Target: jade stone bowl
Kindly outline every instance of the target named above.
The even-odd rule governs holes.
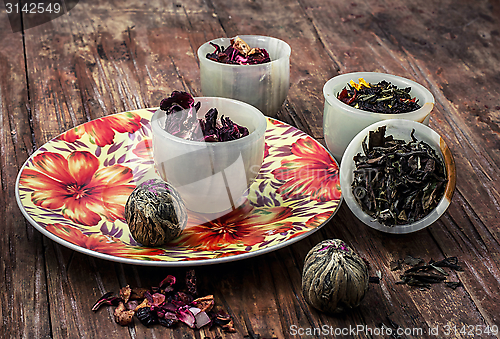
[[[418,122],[399,119],[391,119],[374,123],[364,129],[356,135],[346,148],[340,167],[340,182],[342,193],[344,200],[354,215],[361,221],[368,226],[383,232],[389,233],[402,234],[414,232],[425,228],[431,225],[440,218],[450,205],[456,184],[456,174],[455,163],[451,152],[446,143],[437,132],[425,125]],[[370,215],[363,211],[354,197],[351,185],[354,178],[355,162],[352,158],[359,153],[363,153],[362,144],[363,140],[367,137],[370,131],[375,131],[382,126],[386,126],[386,136],[392,135],[396,139],[401,139],[407,141],[411,140],[411,133],[413,129],[415,138],[425,142],[431,146],[444,163],[447,181],[443,196],[435,208],[427,215],[418,221],[408,224],[392,226],[387,226],[374,220]]]
[[[328,148],[337,161],[341,161],[342,157],[347,146],[354,137],[359,132],[369,125],[378,121],[390,119],[402,119],[415,121],[428,125],[430,114],[434,106],[434,98],[431,92],[423,86],[411,80],[394,75],[381,73],[369,72],[356,72],[339,75],[326,82],[323,88],[323,94],[325,99],[323,121],[324,138]],[[337,94],[352,80],[357,84],[362,77],[367,83],[377,83],[383,80],[387,81],[400,88],[411,87],[410,96],[416,98],[421,106],[421,108],[412,112],[395,114],[386,114],[370,112],[361,110],[348,105],[337,98]]]
[[[158,109],[154,114],[151,121],[153,134],[153,154],[156,171],[163,180],[169,183],[178,191],[186,206],[190,210],[201,213],[214,214],[214,218],[231,211],[241,205],[245,200],[245,193],[259,172],[264,156],[264,135],[267,124],[265,116],[255,107],[240,101],[225,98],[209,97],[194,97],[195,102],[201,102],[201,107],[198,113],[198,118],[203,118],[206,112],[211,108],[217,108],[219,113],[218,118],[222,116],[230,118],[234,123],[249,129],[249,135],[235,140],[220,142],[210,142],[186,140],[166,132],[162,127],[165,120],[165,111]]]
[[[237,65],[220,63],[206,58],[207,53],[213,53],[215,49],[209,42],[214,43],[225,48],[229,46],[231,38],[220,38],[212,40],[200,46],[197,52],[200,63],[200,77],[203,96],[227,97],[245,102],[257,107],[264,115],[275,117],[287,97],[289,86],[290,59],[291,49],[286,42],[272,37],[252,35],[238,35],[252,48],[256,47],[266,49],[269,54],[271,62],[253,65]]]

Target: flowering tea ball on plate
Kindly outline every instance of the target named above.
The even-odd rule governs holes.
[[[125,216],[132,235],[136,241],[146,246],[160,246],[174,239],[179,236],[185,227],[187,222],[187,211],[181,198],[177,191],[169,184],[160,179],[150,179],[138,185],[128,198],[125,208]]]
[[[357,255],[354,251],[341,240],[337,239],[325,240],[318,244],[309,251],[305,259],[302,277],[302,293],[307,303],[319,310],[328,313],[339,313],[358,306],[363,298],[368,288],[369,277],[368,274],[368,269],[363,259]]]

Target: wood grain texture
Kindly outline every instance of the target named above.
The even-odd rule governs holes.
[[[404,336],[408,338],[433,338],[427,330],[438,325],[443,336],[444,326],[500,326],[500,106],[499,99],[500,5],[497,1],[429,1],[373,0],[360,1],[318,0],[181,1],[145,0],[106,1],[83,0],[67,15],[19,34],[11,32],[4,10],[0,10],[0,120],[1,125],[0,171],[2,186],[0,215],[2,231],[0,243],[1,295],[1,338],[217,338],[326,338],[317,329],[341,329],[361,325],[373,329],[392,322],[406,329],[423,329],[425,333]],[[431,90],[437,102],[429,123],[449,145],[457,166],[457,187],[448,211],[431,227],[410,235],[389,235],[370,229],[357,220],[345,204],[323,228],[307,238],[278,251],[237,262],[195,268],[201,295],[214,294],[216,302],[233,316],[237,333],[227,333],[217,329],[145,327],[136,320],[127,328],[115,324],[110,306],[93,313],[90,306],[103,294],[126,285],[148,287],[157,285],[168,273],[183,278],[187,269],[143,267],[106,261],[75,252],[42,236],[23,218],[14,198],[16,174],[33,150],[69,128],[100,117],[137,108],[154,107],[173,90],[183,90],[201,96],[197,48],[209,39],[240,34],[270,35],[285,41],[292,47],[289,95],[277,117],[307,132],[324,145],[322,124],[324,83],[336,74],[357,71],[387,72],[415,80]],[[301,274],[305,255],[316,243],[329,238],[342,238],[370,263],[370,276],[381,275],[380,284],[371,284],[362,305],[348,313],[334,316],[320,313],[306,304],[301,293]],[[465,271],[451,273],[449,280],[462,282],[464,286],[453,291],[441,284],[425,290],[398,284],[400,271],[390,271],[389,262],[409,255],[427,260],[457,255]],[[316,333],[295,336],[292,329],[316,329]],[[361,332],[352,337],[375,338],[368,333]],[[459,332],[452,337],[465,338],[469,335]]]
[[[47,300],[42,237],[25,219],[18,208],[15,198],[15,185],[17,173],[27,157],[33,152],[33,143],[30,126],[30,117],[27,109],[29,105],[24,60],[22,34],[12,32],[6,12],[2,7],[0,13],[0,91],[0,176],[1,180],[0,213],[1,225],[0,256],[0,290],[2,291],[0,299],[0,315],[2,322],[0,329],[0,337],[5,338],[49,338],[51,331],[48,315],[49,311]]]

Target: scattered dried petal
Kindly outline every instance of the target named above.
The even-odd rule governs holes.
[[[176,314],[179,320],[183,322],[190,327],[193,328],[195,327],[195,321],[196,321],[195,317],[191,311],[186,307],[182,307],[177,310]]]
[[[157,306],[161,304],[165,301],[166,297],[164,294],[158,293],[154,293],[152,296],[153,301],[152,304],[153,306]]]
[[[125,326],[133,322],[133,315],[135,314],[141,323],[147,326],[158,324],[167,327],[171,327],[180,321],[193,328],[200,328],[208,324],[213,324],[221,326],[224,331],[234,332],[232,320],[230,316],[221,310],[216,313],[211,310],[214,303],[213,295],[209,295],[195,300],[189,292],[178,291],[172,288],[176,281],[175,276],[168,276],[160,283],[160,287],[152,287],[148,290],[144,289],[132,288],[128,285],[119,290],[121,297],[114,297],[112,292],[107,293],[100,298],[94,305],[92,309],[95,311],[103,304],[118,306],[114,309],[114,317],[116,322],[121,325]],[[194,270],[186,273],[186,288],[192,291],[196,291],[196,280],[194,274]]]
[[[195,322],[196,328],[200,328],[210,323],[211,321],[209,317],[206,312],[202,311],[195,315]]]
[[[127,303],[129,300],[131,295],[131,291],[132,291],[129,285],[126,286],[120,289],[120,296],[123,300],[124,303]]]
[[[113,292],[108,292],[96,301],[92,308],[92,311],[96,311],[103,305],[108,305],[117,306],[121,300],[121,298],[113,296]]]
[[[114,311],[114,316],[115,322],[119,324],[119,325],[126,326],[132,323],[133,316],[135,312],[132,310],[127,310],[124,303],[120,302],[118,306]]]
[[[144,299],[135,309],[135,311],[138,311],[139,309],[148,307],[148,308],[152,306],[148,300],[146,299]]]
[[[195,299],[192,303],[192,305],[193,305],[205,312],[208,311],[210,311],[213,307],[215,302],[214,301],[214,297],[213,295],[209,295],[207,296]]]
[[[167,275],[167,277],[161,281],[160,285],[159,286],[160,289],[165,289],[166,292],[169,292],[173,290],[173,288],[172,286],[176,283],[176,279],[175,276],[169,275]]]
[[[186,271],[186,283],[188,291],[192,296],[197,296],[198,293],[197,292],[196,279],[195,270],[193,269]]]

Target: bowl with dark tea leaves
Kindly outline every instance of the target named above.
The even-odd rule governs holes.
[[[231,38],[220,38],[212,40],[200,46],[197,52],[200,63],[200,77],[203,96],[216,97],[224,97],[239,100],[250,104],[256,107],[267,116],[275,117],[286,98],[289,88],[289,61],[291,49],[287,43],[274,37],[251,35],[242,35]]]
[[[328,148],[339,162],[347,146],[354,136],[367,126],[378,121],[390,119],[402,119],[416,121],[428,125],[430,114],[434,106],[434,98],[431,92],[423,86],[416,82],[405,78],[390,74],[371,72],[356,72],[339,75],[329,80],[324,86],[323,91],[325,102],[323,120],[324,137]]]
[[[344,153],[340,168],[340,183],[345,202],[356,217],[368,226],[384,232],[402,234],[418,231],[434,223],[446,210],[450,204],[455,187],[456,180],[455,163],[450,150],[438,133],[422,123],[398,119],[390,119],[372,124],[357,134],[349,144]]]
[[[231,211],[243,204],[247,190],[258,174],[264,158],[264,136],[267,125],[266,117],[256,108],[244,102],[225,98],[213,97],[192,97],[189,93],[174,91],[171,96],[163,100],[151,119],[152,131],[153,155],[156,171],[162,179],[172,185],[179,193],[185,205],[189,210],[200,213],[213,214],[214,218]]]

